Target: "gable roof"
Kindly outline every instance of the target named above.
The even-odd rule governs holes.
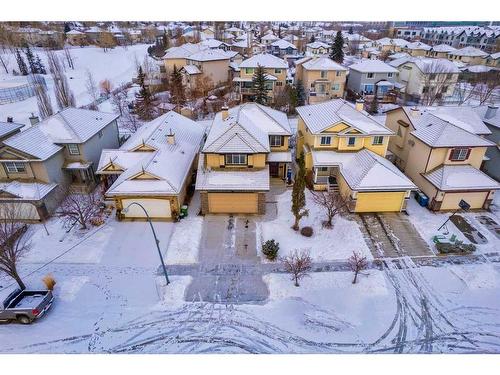
[[[460,71],[456,65],[451,61],[447,59],[439,58],[412,57],[403,57],[389,62],[389,65],[396,67],[401,66],[405,64],[412,63],[416,65],[421,72],[426,74],[437,73],[459,73]]]
[[[236,56],[239,53],[235,51],[225,51],[221,49],[207,49],[195,53],[188,56],[187,59],[202,62],[209,61],[224,60],[228,60]]]
[[[456,50],[456,48],[446,44],[440,44],[438,45],[432,46],[432,49],[430,50],[437,52],[451,52]]]
[[[282,39],[279,39],[271,43],[271,46],[276,47],[277,47],[280,49],[286,49],[290,48],[293,49],[297,49],[297,47],[291,43],[286,40]]]
[[[327,50],[331,46],[326,43],[319,41],[314,41],[316,42],[308,43],[306,46],[313,49],[322,48],[326,48]]]
[[[222,120],[222,112],[216,114],[202,152],[230,153],[235,152],[258,153],[266,153],[270,151],[269,139],[269,135],[291,135],[291,131],[289,123],[285,113],[273,109],[256,103],[248,103],[229,109],[227,118]]]
[[[304,69],[309,70],[322,70],[343,71],[347,71],[347,68],[337,63],[331,59],[327,57],[312,57],[306,61],[301,63]],[[298,63],[296,61],[296,66]]]
[[[288,65],[286,61],[282,59],[271,54],[266,53],[262,53],[253,56],[245,60],[240,64],[240,68],[255,68],[259,66],[259,65],[265,68],[274,68],[287,69]]]
[[[0,137],[3,137],[16,131],[24,127],[24,124],[22,124],[11,122],[0,122]]]
[[[489,55],[485,52],[481,50],[471,46],[470,46],[455,50],[449,53],[452,55],[459,56],[480,57],[485,57]]]
[[[27,201],[37,201],[43,198],[59,185],[53,183],[49,183],[27,182],[11,181],[4,183],[0,183],[0,192],[6,192],[13,197],[8,199],[11,199]]]
[[[350,64],[349,69],[364,73],[397,73],[398,71],[396,68],[379,60],[366,59],[351,65]]]
[[[298,107],[296,109],[299,115],[303,120],[308,128],[313,134],[318,134],[341,121],[365,134],[382,135],[392,135],[393,132],[377,121],[365,111],[358,111],[349,103],[342,99],[334,99],[326,102]]]

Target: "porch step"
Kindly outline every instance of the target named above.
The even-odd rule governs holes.
[[[339,192],[339,188],[337,184],[333,185],[335,184],[328,184],[327,187],[327,191],[330,192]]]

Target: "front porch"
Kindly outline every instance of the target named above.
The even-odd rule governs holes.
[[[69,176],[70,182],[70,190],[74,193],[87,193],[91,191],[95,188],[97,184],[97,180],[91,163],[81,162],[71,162],[66,164],[63,168]]]
[[[313,168],[313,174],[312,179],[313,185],[313,189],[316,190],[339,191],[338,183],[339,167],[337,166],[317,166]]]

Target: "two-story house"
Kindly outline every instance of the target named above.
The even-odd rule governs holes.
[[[448,54],[456,50],[457,49],[447,44],[440,44],[438,45],[434,45],[428,53],[429,58],[430,57],[439,58],[448,58]]]
[[[255,71],[259,66],[265,69],[266,77],[266,87],[268,90],[268,94],[270,101],[273,101],[278,90],[283,89],[286,83],[288,63],[280,58],[268,53],[261,53],[253,56],[245,60],[243,60],[239,66],[239,76],[234,78],[233,81],[235,83],[237,91],[240,95],[242,101],[251,100],[255,93],[253,85],[253,79]]]
[[[197,164],[197,157],[201,147],[205,133],[204,127],[198,123],[173,111],[171,111],[145,124],[124,143],[119,149],[106,149],[102,151],[97,172],[100,176],[107,189],[105,193],[106,199],[114,201],[119,220],[138,219],[145,219],[146,215],[142,209],[136,205],[131,205],[130,209],[124,210],[133,202],[138,203],[144,207],[152,219],[166,221],[170,221],[180,213],[180,209],[184,202],[191,179]]]
[[[406,45],[403,49],[404,52],[406,52],[412,56],[427,56],[432,47],[422,42],[413,42],[406,44]]]
[[[453,96],[460,71],[454,63],[446,59],[418,57],[404,57],[389,62],[390,65],[398,69],[397,81],[405,88],[405,93],[409,99],[417,102],[428,103],[434,98],[441,100]]]
[[[296,84],[301,81],[306,95],[306,99],[309,104],[315,103],[343,96],[347,73],[347,68],[346,68],[327,57],[306,57],[295,62],[296,70],[294,79]]]
[[[386,126],[397,134],[389,141],[389,149],[393,154],[395,163],[429,198],[429,209],[434,210],[459,210],[459,202],[463,199],[474,209],[487,209],[492,202],[495,191],[500,188],[499,184],[480,170],[485,158],[486,148],[497,146],[483,136],[491,133],[471,107],[432,107],[426,110],[415,108],[399,107],[387,112]]]
[[[394,90],[397,79],[398,69],[379,60],[362,60],[359,62],[349,66],[349,75],[347,81],[347,87],[353,91],[361,95],[377,95],[377,99],[383,99],[389,91]]]
[[[291,130],[286,114],[256,103],[247,103],[230,109],[225,108],[215,116],[199,160],[196,182],[196,190],[200,191],[201,197],[201,210],[203,214],[215,213],[246,214],[265,214],[265,196],[270,187],[270,178],[286,179],[292,160],[289,144]]]
[[[365,112],[362,103],[357,102],[355,107],[341,98],[326,102],[298,107],[297,153],[304,153],[308,180],[315,190],[330,190],[337,191],[346,199],[350,212],[375,212],[404,210],[412,190],[416,189],[415,185],[385,157],[389,140],[394,133]]]
[[[78,108],[67,108],[26,129],[1,140],[0,147],[0,174],[1,192],[0,203],[15,202],[22,206],[22,219],[31,220],[43,220],[54,212],[65,191],[80,192],[92,190],[97,183],[93,168],[97,166],[102,148],[118,146],[117,115]]]
[[[293,44],[283,39],[277,39],[269,45],[268,46],[268,52],[276,56],[280,57],[284,57],[288,55],[295,55],[298,51],[297,47]]]
[[[448,53],[448,59],[455,61],[461,62],[470,65],[484,65],[488,56],[489,55],[485,52],[476,48],[470,46],[465,48],[457,49]]]
[[[330,52],[331,47],[329,44],[319,41],[314,41],[316,42],[308,43],[306,46],[306,55],[309,56],[324,56],[329,54]]]

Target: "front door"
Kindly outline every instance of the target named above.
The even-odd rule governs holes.
[[[270,172],[270,176],[273,177],[279,177],[279,164],[277,163],[269,163]]]

